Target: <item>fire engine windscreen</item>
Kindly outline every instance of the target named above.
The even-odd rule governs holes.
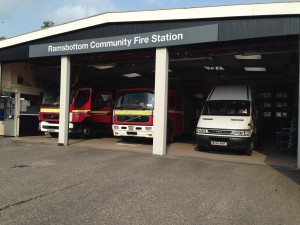
[[[59,105],[60,100],[60,96],[58,92],[53,92],[47,91],[49,92],[45,92],[43,96],[42,105],[49,106],[54,106]]]
[[[249,116],[250,114],[250,101],[243,101],[221,100],[217,100],[215,101],[207,101],[205,104],[202,115],[210,115],[229,116]]]
[[[153,109],[154,107],[154,93],[150,91],[135,91],[133,92],[123,92],[118,95],[116,108],[119,109]]]

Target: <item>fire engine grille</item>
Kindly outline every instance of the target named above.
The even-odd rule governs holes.
[[[46,119],[59,119],[59,114],[58,113],[56,114],[43,114],[43,117]]]
[[[117,115],[117,117],[116,117],[118,122],[149,122],[150,120],[150,116],[134,115]]]
[[[227,130],[213,129],[208,129],[208,133],[211,134],[215,134],[228,135],[232,135],[233,133],[233,131],[231,130]]]

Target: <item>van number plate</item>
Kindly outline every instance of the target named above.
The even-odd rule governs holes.
[[[221,142],[215,141],[211,141],[211,145],[223,146],[227,146],[227,142]]]

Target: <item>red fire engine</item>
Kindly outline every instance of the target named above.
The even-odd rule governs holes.
[[[83,138],[91,138],[95,132],[111,133],[112,115],[112,92],[104,92],[96,89],[90,88],[79,88],[76,92],[73,98],[72,103],[70,106],[69,127],[69,133],[78,133]],[[40,120],[40,130],[43,132],[47,132],[53,137],[57,137],[59,130],[59,93],[55,94],[46,94],[42,103],[39,116]]]
[[[155,114],[154,107],[154,89],[146,88],[135,88],[133,89],[122,89],[117,92],[117,98],[113,114],[113,133],[115,136],[128,137],[138,137],[153,138],[153,131],[154,133],[153,123]],[[181,135],[187,133],[193,132],[195,124],[194,125],[196,113],[193,106],[189,102],[187,96],[182,93],[184,92],[173,90],[169,90],[168,96],[167,137],[167,142],[172,142],[174,136]]]

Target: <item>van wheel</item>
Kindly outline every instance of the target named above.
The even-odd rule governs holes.
[[[51,132],[49,133],[52,138],[57,138],[58,137],[58,133],[54,132]]]
[[[254,150],[254,143],[255,145],[254,141],[255,143],[253,136],[251,139],[250,146],[244,151],[245,155],[251,156],[252,154],[253,148]]]
[[[93,137],[95,132],[94,127],[92,123],[88,121],[87,121],[82,124],[81,132],[81,136],[80,134],[81,138],[82,138],[86,139],[91,138]]]

